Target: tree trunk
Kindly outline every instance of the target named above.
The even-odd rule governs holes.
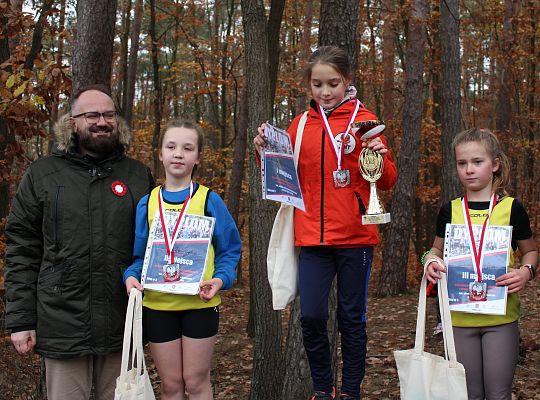
[[[178,53],[179,21],[179,15],[177,14],[175,15],[174,34],[172,56],[172,65],[176,66],[178,59]],[[178,85],[173,81],[172,88],[172,95],[173,117],[178,118],[180,113],[179,112],[179,100]]]
[[[32,36],[32,41],[30,50],[27,56],[26,56],[24,68],[28,70],[33,70],[34,65],[34,61],[38,54],[41,52],[43,35],[44,24],[53,4],[53,0],[44,0],[40,14],[38,19],[34,27],[34,30]]]
[[[376,29],[377,19],[372,15],[375,13],[374,6],[370,0],[367,0],[365,8],[366,10],[366,16],[367,28],[369,31],[369,43],[370,43],[368,55],[368,60],[366,64],[366,69],[370,69],[373,77],[377,75],[377,64],[379,64],[379,60],[377,58]],[[374,103],[370,105],[372,111],[380,118],[382,114],[380,92],[376,89],[372,95]]]
[[[126,105],[125,103],[127,95],[126,93],[127,89],[128,59],[128,47],[131,28],[131,16],[132,0],[122,0],[122,33],[120,36],[120,43],[121,41],[119,58],[120,64],[120,70],[118,78],[117,102],[121,109],[121,111],[125,116],[126,109]]]
[[[11,0],[9,1],[11,13],[16,14],[21,14],[23,9],[24,0]],[[17,47],[19,46],[20,42],[21,35],[15,35],[11,37],[10,37],[8,41],[9,47],[9,52],[14,54],[15,52]],[[4,12],[1,16],[5,16]]]
[[[350,0],[340,0],[336,2],[327,0],[321,1],[321,8],[319,38],[319,45],[323,46],[328,45],[333,45],[338,46],[347,51],[354,82],[355,73],[357,64],[356,47],[356,31],[358,23],[358,2]],[[327,327],[332,358],[332,369],[334,372],[334,383],[337,379],[338,364],[337,347],[338,339],[337,316],[337,288],[336,279],[334,279],[330,293],[328,304],[329,310],[329,317]]]
[[[8,127],[7,120],[0,113],[0,161],[1,165],[0,172],[0,219],[4,218],[8,215],[10,206],[10,187],[9,180],[5,178],[10,177],[11,165],[11,160],[8,159],[7,151],[8,145],[14,141],[14,137]],[[10,52],[9,41],[7,36],[9,19],[4,13],[0,17],[0,27],[1,31],[0,40],[0,65],[10,58]],[[8,73],[11,73],[11,69],[8,65],[6,68]],[[3,234],[3,230],[0,234]]]
[[[498,59],[498,67],[499,88],[497,96],[495,112],[496,124],[496,130],[506,135],[510,133],[510,122],[512,114],[511,93],[513,78],[513,72],[511,67],[513,50],[513,46],[515,38],[515,26],[514,19],[517,13],[518,0],[504,0],[505,10],[503,25],[501,53]]]
[[[268,22],[268,52],[269,68],[270,90],[270,97],[273,101],[275,95],[279,63],[280,49],[280,35],[281,25],[285,4],[285,0],[271,0],[271,7]]]
[[[539,124],[537,119],[534,117],[538,115],[538,101],[534,90],[537,86],[538,69],[537,67],[538,57],[532,57],[528,64],[528,72],[527,85],[530,89],[527,98],[527,104],[529,120],[528,127],[528,137],[529,145],[526,150],[526,165],[531,167],[526,169],[525,178],[531,182],[536,182],[540,183],[540,179],[536,178],[538,170],[538,162],[535,163],[534,147],[534,143],[538,143],[540,139]],[[534,0],[530,0],[528,4],[531,11],[529,45],[529,54],[534,55],[539,53],[536,47],[536,34],[538,27],[538,9],[534,7]],[[531,203],[540,201],[540,191],[539,184],[529,184],[526,190],[527,198]]]
[[[514,77],[513,62],[515,54],[516,42],[515,38],[517,25],[516,18],[519,4],[519,0],[504,0],[505,11],[503,21],[502,39],[501,52],[497,59],[499,85],[495,109],[495,123],[496,129],[501,135],[504,144],[510,136],[512,131],[511,126],[513,112],[512,97],[515,89],[514,82]],[[514,153],[510,153],[509,156],[510,165],[518,165],[519,160]],[[509,191],[515,193],[516,191],[517,179],[511,179],[510,184]]]
[[[154,171],[153,171],[155,179],[159,179],[161,168],[161,164],[158,156],[159,152],[158,145],[161,128],[162,110],[161,102],[162,98],[162,91],[159,74],[159,50],[157,44],[155,6],[155,0],[150,0],[150,19],[149,32],[151,43],[151,52],[153,75],[153,80],[154,96],[153,100],[154,110],[154,126],[152,143],[152,147],[154,150]]]
[[[310,53],[310,49],[311,35],[313,19],[313,0],[306,0],[305,4],[305,18],[303,26],[301,42],[301,48],[299,58],[300,62],[306,61]],[[304,111],[307,107],[307,97],[304,91],[302,90],[297,99],[297,105],[296,114]]]
[[[59,88],[60,82],[60,74],[53,78],[55,81],[53,97],[53,102],[51,106],[51,112],[49,120],[49,141],[48,152],[50,153],[53,147],[55,141],[54,128],[54,124],[58,118],[58,113],[60,98]],[[60,13],[58,31],[60,33],[58,36],[58,47],[56,57],[56,62],[57,68],[62,68],[64,48],[64,39],[62,34],[65,28],[65,22],[66,0],[61,0],[60,9]]]
[[[117,0],[77,0],[77,26],[72,63],[73,83],[72,92],[76,93],[80,87],[92,84],[104,84],[110,88],[113,53]]]
[[[229,86],[227,82],[229,75],[229,68],[228,64],[229,56],[229,40],[234,23],[233,19],[235,11],[235,0],[226,0],[226,9],[227,15],[225,33],[225,38],[221,46],[220,71],[221,75],[220,77],[222,82],[220,100],[220,122],[219,122],[221,133],[221,148],[227,147],[229,138],[227,134],[229,125],[228,120],[228,116],[230,115],[228,94],[229,92]],[[217,25],[216,28],[216,38],[219,37],[219,30]],[[218,44],[216,42],[216,49],[218,48]]]
[[[394,0],[383,0],[384,9],[383,14],[384,25],[383,26],[383,46],[382,50],[383,58],[383,111],[382,116],[387,127],[385,131],[385,136],[387,140],[387,144],[390,149],[395,148],[394,134],[395,120],[394,93],[394,78],[395,70],[394,61],[395,57],[394,48],[394,22],[392,18],[394,14]]]
[[[131,44],[127,74],[127,83],[125,93],[126,93],[124,105],[125,119],[129,127],[132,126],[134,98],[135,94],[135,86],[137,74],[137,70],[139,47],[140,40],[139,40],[142,22],[143,10],[143,0],[135,0],[135,12],[133,24],[131,32]]]
[[[243,86],[240,98],[240,103],[236,126],[237,126],[234,144],[234,149],[228,200],[228,208],[231,214],[237,223],[238,225],[238,220],[242,185],[244,174],[244,165],[246,154],[247,141],[248,135],[247,131],[248,119],[247,92],[247,88]]]
[[[445,177],[442,181],[441,203],[443,204],[458,196],[462,190],[457,176],[453,154],[452,143],[455,135],[461,131],[461,99],[460,50],[459,35],[460,31],[459,24],[459,0],[441,0],[440,5],[440,36],[442,73],[441,78],[441,126],[442,168],[445,173]]]
[[[248,137],[247,128],[248,123],[247,90],[244,84],[240,98],[240,103],[236,126],[236,131],[234,145],[233,158],[228,198],[227,207],[237,224],[239,224],[240,205],[242,193],[242,185],[244,177],[244,171]],[[239,284],[243,281],[242,266],[241,260],[237,268],[237,280]]]
[[[290,306],[290,314],[288,327],[288,333],[286,343],[286,350],[284,356],[283,368],[285,369],[281,398],[284,400],[289,400],[308,399],[312,389],[309,364],[304,349],[302,331],[299,321],[300,315],[300,302],[298,297]]]
[[[340,47],[347,51],[353,75],[353,85],[356,81],[355,73],[357,68],[357,52],[356,31],[358,23],[359,7],[359,2],[356,0],[321,0],[319,38],[319,45],[335,45]]]
[[[281,400],[281,387],[283,379],[283,370],[281,343],[281,323],[280,312],[272,311],[272,298],[267,276],[266,262],[267,250],[272,224],[272,211],[275,207],[270,203],[261,199],[260,190],[261,186],[259,169],[252,155],[249,166],[249,192],[250,216],[249,220],[250,244],[250,278],[252,282],[250,303],[253,310],[254,343],[253,354],[253,365],[250,400]],[[270,118],[272,105],[268,72],[267,24],[263,0],[241,0],[242,9],[245,47],[245,64],[247,95],[249,107],[248,112],[248,122],[249,142],[251,143],[260,123]]]
[[[403,114],[403,135],[399,154],[398,169],[399,176],[393,195],[391,208],[392,216],[392,223],[386,231],[383,252],[383,265],[378,290],[378,296],[390,296],[405,292],[407,287],[407,269],[410,239],[412,228],[411,222],[414,205],[415,191],[411,189],[416,187],[418,162],[418,149],[422,116],[422,96],[418,95],[423,92],[423,66],[426,37],[427,0],[413,0],[410,17],[408,23],[408,39],[405,70],[406,79],[405,84],[405,104]]]

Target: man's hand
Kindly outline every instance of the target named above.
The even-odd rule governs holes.
[[[25,331],[16,332],[11,334],[11,340],[15,348],[19,354],[25,354],[31,351],[34,347],[36,343],[36,330],[29,330]]]

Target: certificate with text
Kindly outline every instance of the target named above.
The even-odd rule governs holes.
[[[195,295],[199,293],[199,285],[203,277],[214,228],[215,218],[205,216],[186,214],[174,245],[174,262],[169,261],[162,227],[160,221],[159,213],[156,212],[149,234],[143,266],[141,281],[144,288],[167,293]],[[164,218],[167,228],[171,231],[179,216],[179,211],[166,210]]]
[[[261,156],[262,192],[264,199],[272,200],[289,204],[305,212],[305,208],[296,168],[294,163],[292,146],[289,134],[285,131],[266,123],[265,133],[267,145],[263,150]]]
[[[502,275],[506,274],[511,248],[512,226],[487,226],[484,239],[485,243],[481,261],[482,281],[487,289],[487,295],[484,301],[471,300],[471,286],[477,279],[477,272],[474,265],[469,242],[469,234],[465,225],[457,224],[447,224],[444,243],[444,260],[447,267],[447,276],[450,310],[471,313],[499,315],[506,315],[507,286],[496,286],[495,280]],[[475,240],[478,246],[482,225],[472,225]]]

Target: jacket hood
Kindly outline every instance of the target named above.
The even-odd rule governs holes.
[[[64,152],[75,146],[75,143],[73,131],[70,121],[70,114],[65,114],[59,118],[54,127],[55,138],[57,145],[57,149]],[[126,151],[129,147],[131,140],[131,133],[127,124],[121,117],[117,117],[117,123],[119,138],[119,142]]]

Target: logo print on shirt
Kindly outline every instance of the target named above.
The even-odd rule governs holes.
[[[349,154],[353,152],[355,150],[356,146],[356,140],[354,136],[350,134],[342,132],[343,133],[339,133],[336,137],[336,141],[339,143],[343,142],[344,148],[343,150],[344,154]]]

